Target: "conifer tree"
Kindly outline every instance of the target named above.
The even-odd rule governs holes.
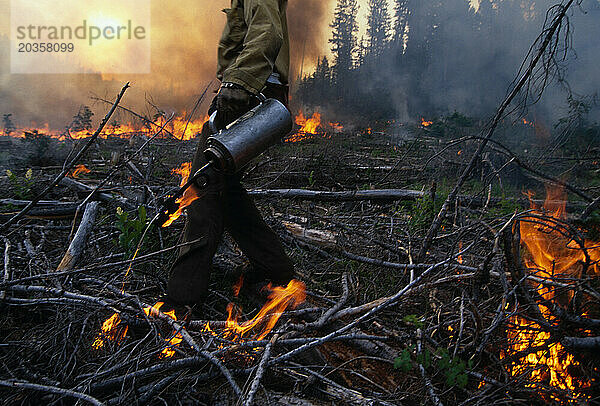
[[[369,0],[369,11],[367,19],[367,32],[369,48],[369,52],[375,56],[379,56],[382,55],[389,40],[389,35],[391,27],[391,20],[388,9],[388,4],[387,0]]]
[[[354,66],[354,59],[357,48],[357,39],[356,37],[358,30],[357,14],[359,7],[356,0],[338,0],[334,15],[334,19],[331,25],[332,31],[332,37],[329,41],[332,45],[332,51],[335,57],[334,66],[334,70],[336,77],[343,76],[348,72],[352,70]]]

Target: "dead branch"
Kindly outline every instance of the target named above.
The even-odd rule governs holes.
[[[83,183],[68,177],[64,177],[60,182],[60,184],[74,190],[78,192],[86,193],[90,193],[95,189]],[[126,207],[132,207],[133,205],[126,199],[122,197],[118,196],[114,196],[108,193],[102,192],[97,192],[94,196],[99,200],[108,203],[112,202],[116,202],[125,206]]]
[[[279,337],[276,333],[273,337],[265,347],[259,364],[256,369],[256,373],[249,390],[247,394],[241,402],[242,405],[247,406],[252,406],[257,391],[261,380],[266,368],[266,365],[270,357],[272,347]]]
[[[424,192],[414,191],[415,190],[392,189],[370,190],[344,191],[336,192],[299,189],[256,189],[247,191],[251,196],[261,198],[295,199],[327,201],[359,201],[363,200],[382,201],[405,200],[415,200],[424,196]]]
[[[418,364],[419,370],[424,381],[430,398],[432,402],[435,406],[443,406],[443,404],[440,400],[433,385],[430,380],[423,365],[420,363]],[[417,353],[420,354],[422,353],[422,333],[421,329],[417,329]]]
[[[80,225],[64,256],[56,270],[58,272],[72,270],[79,260],[85,249],[89,234],[94,224],[99,206],[99,202],[89,202],[86,206]]]
[[[29,389],[37,391],[72,397],[86,401],[94,405],[99,406],[104,406],[104,404],[98,400],[86,394],[70,390],[52,386],[43,385],[20,381],[10,381],[0,380],[0,385],[13,388],[18,388]]]
[[[600,337],[564,337],[561,342],[565,347],[583,350],[590,350],[600,348]]]
[[[78,269],[48,273],[13,280],[8,282],[4,282],[0,284],[0,289],[36,280],[59,277],[69,275],[78,274],[100,269],[124,266],[134,263],[141,263],[150,260],[167,252],[175,250],[179,248],[197,243],[203,239],[202,238],[190,242],[186,242],[151,253],[139,256],[135,258],[111,263],[90,266]]]
[[[3,282],[9,281],[10,279],[10,249],[11,245],[9,240],[5,238],[4,240],[5,244],[4,257],[4,263]],[[5,299],[6,295],[6,291],[0,291],[0,300],[1,300]]]

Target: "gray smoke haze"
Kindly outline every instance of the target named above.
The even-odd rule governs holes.
[[[191,109],[196,99],[205,87],[214,77],[216,70],[216,47],[226,20],[221,10],[229,6],[229,0],[182,0],[176,1],[152,0],[152,73],[144,75],[15,75],[10,73],[7,36],[9,24],[8,16],[9,0],[0,0],[0,84],[0,114],[12,113],[15,121],[20,125],[27,126],[34,122],[38,124],[49,123],[51,129],[60,129],[67,125],[82,104],[91,105],[97,121],[107,108],[104,104],[93,105],[89,98],[94,94],[112,100],[123,84],[129,80],[132,85],[122,103],[143,113],[146,108],[145,100],[150,97],[154,103],[163,109],[178,112]],[[324,53],[322,37],[328,35],[328,1],[318,0],[290,0],[288,11],[292,52],[292,79],[296,76],[300,68],[303,50],[305,50],[305,60],[312,63],[318,55]]]
[[[397,117],[401,119],[414,118],[420,115],[433,115],[451,113],[455,110],[476,117],[486,117],[493,113],[504,97],[532,43],[541,32],[546,11],[553,5],[558,4],[558,0],[511,0],[487,1],[487,10],[480,10],[480,14],[473,19],[465,19],[466,0],[418,1],[422,6],[416,6],[417,12],[430,13],[431,9],[425,8],[429,4],[436,4],[435,18],[439,28],[431,41],[433,52],[417,84],[409,67],[392,64],[381,70],[383,78],[394,88]],[[565,78],[575,95],[591,95],[600,92],[600,48],[597,44],[600,33],[600,2],[596,0],[583,0],[581,8],[574,6],[568,16],[572,30],[572,50],[562,66],[566,68]],[[565,83],[555,84],[547,88],[541,101],[529,110],[529,114],[552,124],[567,113]],[[595,107],[589,116],[594,120],[600,120],[599,110]]]

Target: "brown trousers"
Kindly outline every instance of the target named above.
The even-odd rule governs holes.
[[[210,276],[212,259],[222,238],[223,233],[226,229],[250,261],[252,268],[245,278],[246,284],[266,280],[276,285],[286,285],[294,276],[293,263],[286,254],[278,237],[265,222],[253,201],[240,183],[241,174],[228,175],[215,170],[211,175],[211,182],[206,195],[194,201],[187,209],[187,218],[183,234],[183,241],[187,242],[201,239],[197,243],[181,248],[177,259],[171,270],[168,285],[168,298],[174,302],[181,304],[194,304],[202,302],[207,295]],[[192,165],[192,174],[208,162],[203,152],[210,132],[206,124],[201,134],[198,147]],[[268,98],[276,98],[287,104],[287,89],[268,88],[264,95]]]

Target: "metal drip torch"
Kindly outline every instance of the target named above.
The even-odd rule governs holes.
[[[217,132],[214,122],[216,112],[212,114],[209,124],[213,133],[207,140],[207,147],[204,152],[208,163],[198,170],[173,194],[162,200],[160,210],[153,223],[161,225],[167,221],[170,215],[174,214],[178,209],[177,201],[191,185],[196,185],[202,196],[202,190],[207,188],[211,182],[208,169],[212,168],[230,174],[237,173],[253,159],[270,147],[278,142],[292,130],[293,122],[289,110],[280,102],[274,99],[267,99],[223,129]]]

